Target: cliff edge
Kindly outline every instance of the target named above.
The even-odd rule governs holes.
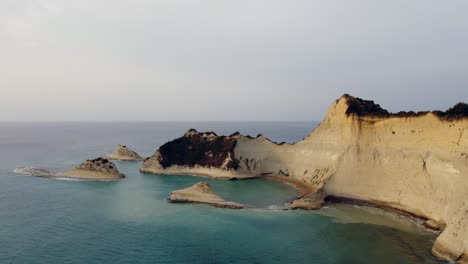
[[[446,111],[390,113],[372,101],[364,100],[345,94],[329,107],[327,114],[319,126],[303,140],[292,144],[277,144],[260,135],[255,138],[236,133],[226,137],[210,133],[200,133],[194,130],[188,131],[184,137],[165,144],[151,157],[143,163],[140,171],[169,174],[176,173],[197,174],[233,178],[254,177],[260,175],[283,176],[306,183],[313,191],[306,199],[295,203],[300,206],[315,208],[321,203],[323,196],[355,199],[404,211],[428,220],[432,227],[442,230],[433,247],[433,252],[436,256],[453,261],[468,262],[468,184],[468,104],[460,103]]]

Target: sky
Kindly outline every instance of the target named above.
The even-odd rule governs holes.
[[[240,0],[234,1],[212,0],[0,0],[0,121],[304,121],[321,120],[329,105],[344,93],[375,101],[390,111],[446,109],[460,101],[468,102],[468,1],[402,0],[333,0]]]

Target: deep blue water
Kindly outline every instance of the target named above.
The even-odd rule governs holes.
[[[14,174],[13,170],[18,167],[31,166],[63,170],[71,168],[86,159],[93,158],[112,151],[116,144],[125,144],[148,157],[163,143],[180,136],[191,127],[201,130],[212,130],[220,134],[230,134],[238,130],[243,133],[254,135],[261,133],[273,140],[291,142],[302,139],[313,129],[315,123],[180,123],[0,123],[0,263],[441,263],[429,254],[436,235],[423,230],[411,221],[398,215],[371,208],[361,208],[349,205],[331,205],[319,211],[291,211],[258,209],[238,210],[221,209],[203,205],[181,204],[168,204],[165,200],[172,191],[190,186],[202,179],[188,176],[169,176],[142,174],[138,172],[139,162],[116,162],[119,169],[129,177],[123,180],[114,182],[80,182],[31,177]],[[285,184],[264,180],[232,181],[203,179],[209,182],[217,193],[226,199],[254,205],[261,208],[277,208],[297,195],[296,190]]]

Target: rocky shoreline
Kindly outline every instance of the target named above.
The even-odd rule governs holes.
[[[439,258],[468,264],[468,202],[468,164],[468,104],[459,103],[446,111],[407,112],[391,113],[371,101],[353,97],[346,94],[332,104],[321,124],[304,139],[293,144],[276,143],[260,135],[256,137],[244,136],[237,132],[228,136],[220,136],[213,132],[199,132],[192,128],[182,136],[164,144],[150,157],[143,160],[139,172],[170,175],[190,175],[231,180],[261,178],[279,181],[295,186],[301,195],[289,204],[289,209],[317,210],[328,202],[342,202],[393,210],[423,220],[424,226],[441,232],[432,249],[432,253]],[[85,180],[110,180],[124,178],[113,163],[103,158],[85,161],[74,169],[61,174],[50,174],[44,170],[25,170],[25,174],[30,173],[40,177],[67,177]],[[202,182],[191,187],[173,192],[167,202],[201,203],[220,207],[240,209],[247,206],[224,200],[213,192],[209,185]],[[107,157],[119,160],[141,160],[139,154],[119,144],[116,151]]]
[[[380,207],[389,208],[424,218],[427,226],[436,229],[440,228],[442,232],[434,244],[433,254],[441,258],[453,261],[468,261],[468,207],[466,190],[468,186],[468,121],[468,104],[459,103],[446,111],[408,112],[391,113],[371,101],[344,95],[332,104],[320,125],[306,138],[293,144],[277,144],[260,135],[254,138],[236,133],[229,136],[220,136],[212,132],[201,132],[191,129],[182,137],[166,143],[142,164],[139,171],[162,174],[193,174],[235,179],[240,179],[239,174],[246,178],[254,178],[260,175],[277,175],[289,179],[286,183],[300,182],[307,186],[308,191],[291,204],[291,208],[317,209],[324,205],[324,197],[342,197],[368,203]]]

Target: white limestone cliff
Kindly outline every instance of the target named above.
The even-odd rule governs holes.
[[[236,143],[231,158],[237,163],[235,171],[218,168],[202,167],[206,169],[222,170],[224,174],[252,176],[261,175],[281,175],[306,183],[314,190],[323,190],[327,196],[341,197],[361,200],[385,207],[392,207],[433,221],[442,231],[433,248],[433,252],[436,256],[453,261],[468,261],[468,171],[468,118],[464,116],[453,118],[437,112],[390,114],[373,103],[345,95],[332,104],[320,125],[305,139],[294,144],[277,144],[261,136],[253,138],[235,134]],[[157,166],[158,160],[154,159],[148,164],[141,166],[147,171]],[[192,168],[196,171],[196,166],[185,166],[183,172],[190,173]],[[170,172],[171,168],[159,167],[158,173]]]

